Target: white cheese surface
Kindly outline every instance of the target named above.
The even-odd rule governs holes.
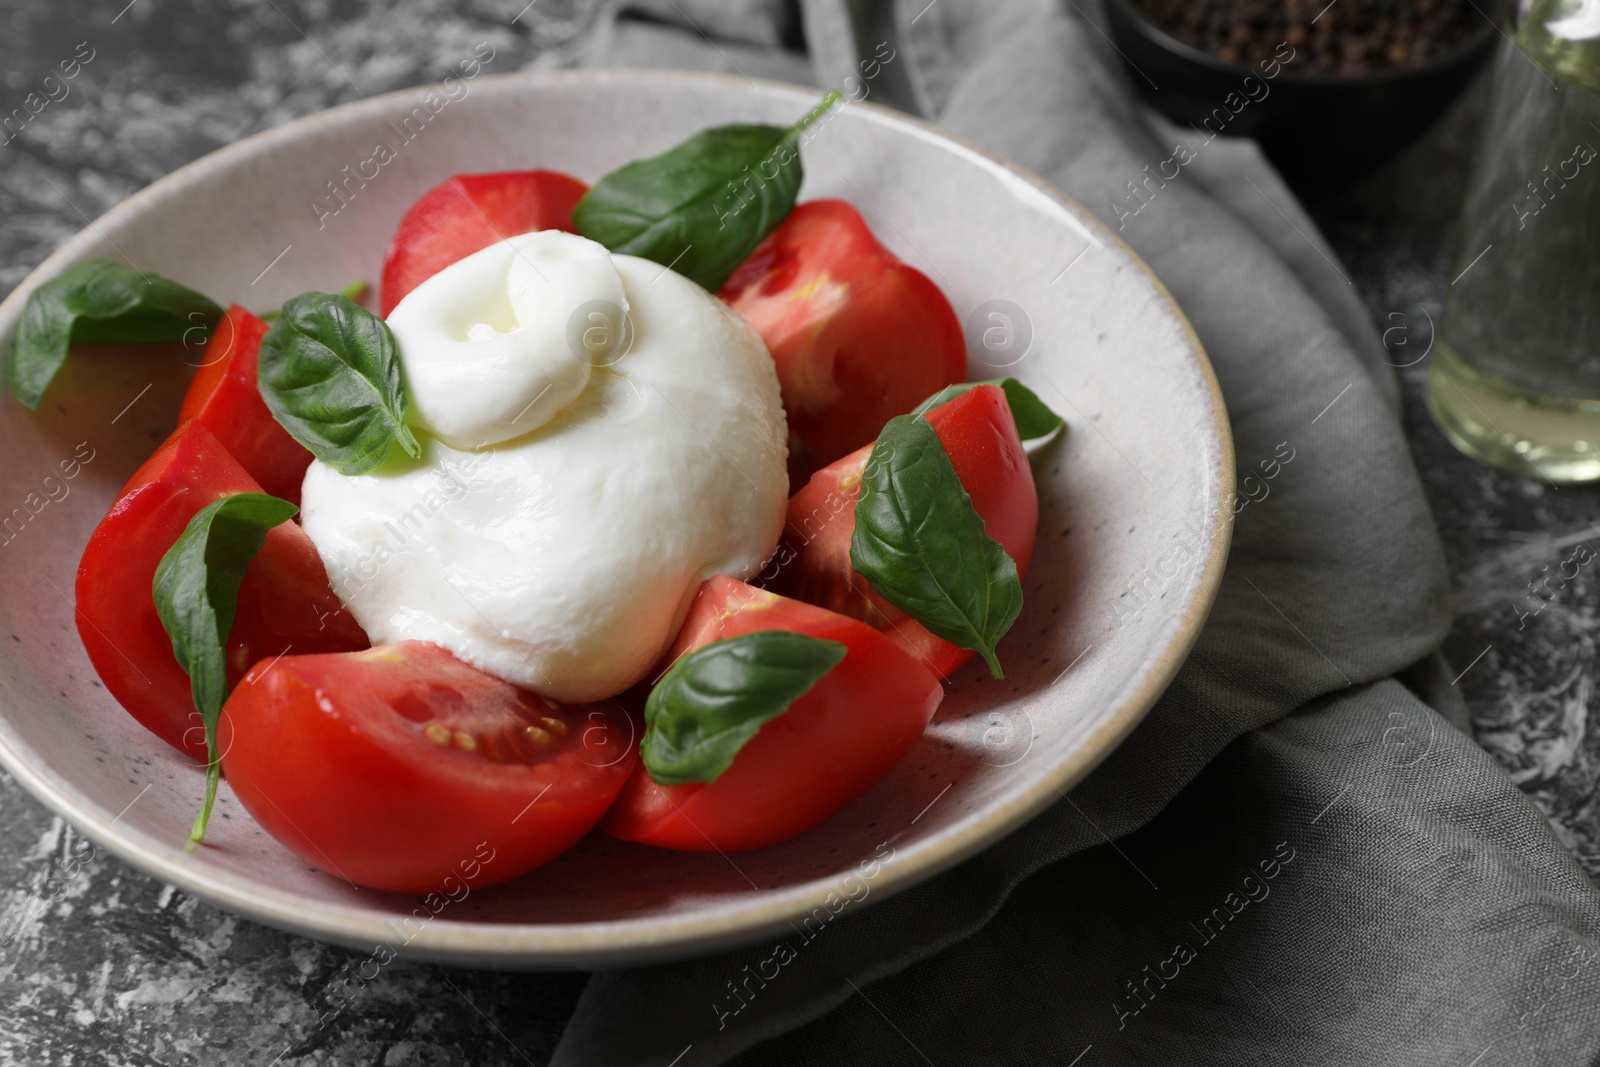
[[[786,426],[773,363],[758,334],[698,285],[655,263],[610,253],[581,237],[545,232],[511,239],[450,266],[407,296],[391,316],[406,368],[412,420],[425,454],[419,463],[397,450],[374,472],[349,478],[315,461],[304,479],[302,520],[338,593],[375,643],[417,639],[435,642],[489,673],[565,702],[612,696],[643,678],[673,636],[700,581],[717,572],[746,578],[768,557],[781,531],[786,503]],[[576,355],[568,341],[570,319],[598,299],[628,308],[628,331],[580,328]]]

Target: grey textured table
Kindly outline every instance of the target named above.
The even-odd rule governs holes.
[[[399,964],[347,1001],[342,980],[357,955],[236,919],[101,854],[74,863],[87,846],[8,778],[0,779],[0,1062],[51,1065],[114,1063],[538,1064],[545,1061],[585,980],[579,975],[500,975]],[[597,5],[586,0],[428,0],[400,5],[378,0],[94,0],[8,0],[0,6],[0,116],[23,103],[60,59],[93,53],[78,76],[0,148],[0,291],[6,291],[83,223],[177,166],[243,136],[327,106],[435,78],[478,40],[496,47],[496,70],[568,64]],[[1430,425],[1420,399],[1425,356],[1449,275],[1450,232],[1481,107],[1481,86],[1409,154],[1362,185],[1314,210],[1384,334],[1404,386],[1406,427],[1442,530],[1457,588],[1458,621],[1446,645],[1482,740],[1539,803],[1591,874],[1600,873],[1600,848],[1592,812],[1600,770],[1600,742],[1587,736],[1597,633],[1593,575],[1529,590],[1579,542],[1595,537],[1596,491],[1555,489],[1481,469],[1458,455]]]

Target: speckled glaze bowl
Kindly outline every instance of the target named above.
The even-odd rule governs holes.
[[[138,725],[97,682],[73,626],[73,580],[83,546],[125,479],[171,429],[188,373],[173,353],[76,353],[36,414],[9,400],[0,405],[0,760],[26,787],[95,842],[151,874],[244,916],[326,940],[461,964],[526,968],[638,964],[749,942],[868,884],[867,906],[970,856],[1059,799],[1130,733],[1175,674],[1204,621],[1221,577],[1231,528],[1232,447],[1221,395],[1198,341],[1159,280],[1088,211],[1036,177],[930,126],[881,108],[852,105],[825,120],[805,148],[804,198],[839,196],[855,204],[882,241],[941,285],[969,329],[971,377],[1019,376],[1068,419],[1072,432],[1034,451],[1042,521],[1022,615],[1003,645],[1006,680],[988,681],[977,659],[954,678],[927,736],[882,783],[816,830],[782,846],[736,856],[675,854],[592,835],[563,857],[526,877],[446,904],[366,891],[308,867],[258,829],[224,785],[205,848],[183,852],[203,772]],[[90,224],[0,304],[0,336],[11,336],[29,291],[85,257],[118,258],[262,311],[299,292],[377,276],[387,239],[403,211],[421,192],[454,172],[552,166],[589,180],[632,158],[655,153],[706,125],[740,121],[789,123],[817,101],[809,90],[714,76],[651,72],[574,72],[458,82],[452,99],[422,88],[347,105],[258,135],[176,171]]]

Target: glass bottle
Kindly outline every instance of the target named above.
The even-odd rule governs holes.
[[[1600,480],[1600,0],[1522,0],[1495,62],[1488,116],[1467,194],[1455,263],[1427,380],[1427,403],[1436,423],[1460,450],[1485,463],[1556,483]]]

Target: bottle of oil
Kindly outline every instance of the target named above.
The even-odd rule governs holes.
[[[1467,197],[1455,262],[1427,382],[1427,401],[1435,422],[1462,452],[1489,464],[1554,483],[1600,481],[1600,0],[1523,0],[1496,60],[1489,111]]]

